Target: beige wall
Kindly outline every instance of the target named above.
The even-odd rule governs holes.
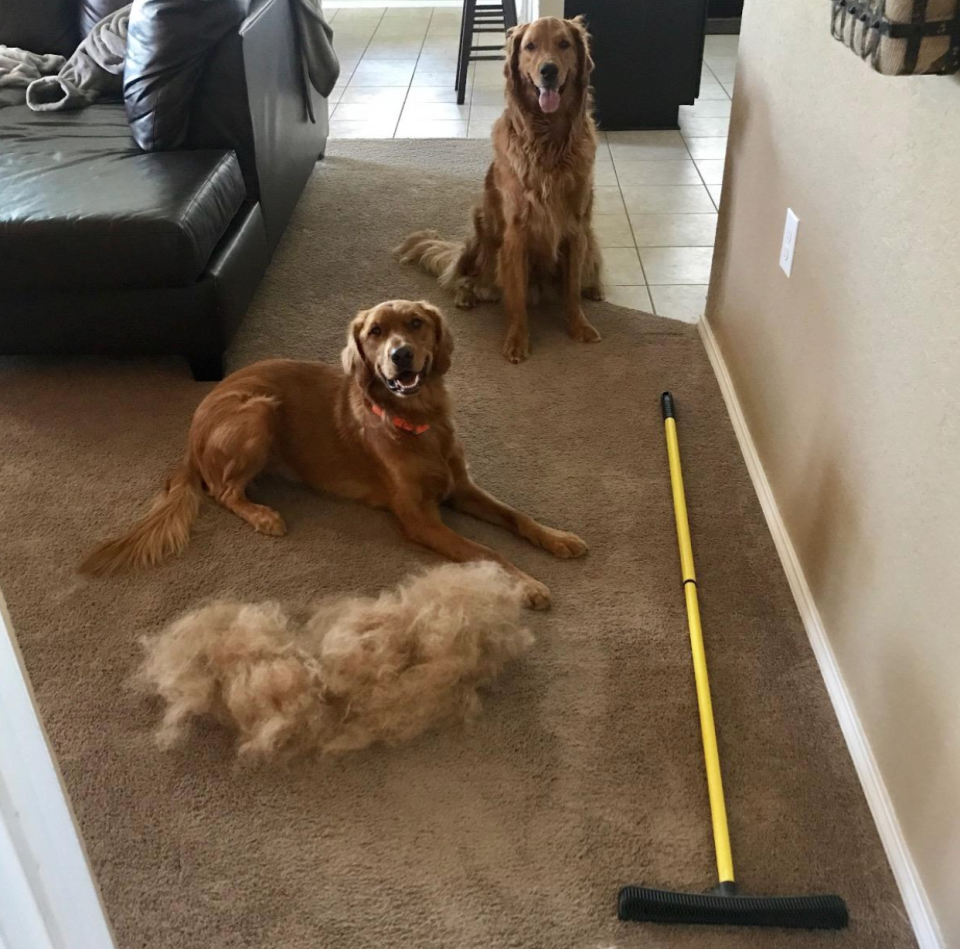
[[[748,1],[743,24],[714,275],[707,316],[716,336],[781,511],[948,947],[960,947],[960,574],[960,81],[955,77],[887,78],[875,74],[829,36],[829,4],[824,0]],[[801,220],[792,278],[777,268],[786,207],[790,206]]]

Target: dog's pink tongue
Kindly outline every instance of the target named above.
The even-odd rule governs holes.
[[[559,108],[560,102],[560,93],[555,89],[539,89],[539,103],[542,111],[546,113],[553,113]]]

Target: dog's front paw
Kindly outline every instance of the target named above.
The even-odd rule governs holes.
[[[266,535],[278,537],[286,535],[287,529],[284,520],[278,512],[270,508],[258,505],[251,512],[249,516],[249,523],[259,532]]]
[[[512,333],[507,336],[502,349],[502,353],[506,359],[512,363],[517,364],[527,359],[530,355],[529,340],[527,334],[516,334]]]
[[[590,323],[583,319],[582,321],[571,324],[569,328],[569,335],[575,340],[586,343],[595,343],[601,341],[602,337],[599,333]]]
[[[598,284],[593,286],[582,288],[582,296],[587,299],[595,301],[603,301],[605,298],[605,294],[602,286]]]
[[[589,549],[587,543],[573,533],[548,528],[544,528],[541,537],[541,546],[555,557],[562,559],[571,559],[583,556]]]
[[[457,307],[461,309],[469,309],[475,307],[478,301],[474,288],[468,284],[461,284],[456,289],[454,296],[454,302]]]
[[[523,606],[535,610],[548,610],[551,605],[551,595],[549,589],[542,583],[527,575],[522,575],[521,582],[523,594]]]

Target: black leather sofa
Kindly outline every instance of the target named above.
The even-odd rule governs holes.
[[[140,85],[158,103],[184,106],[177,82],[193,73],[181,144],[170,150],[146,151],[135,145],[123,100],[100,102],[76,112],[30,112],[21,90],[0,90],[0,354],[178,354],[188,358],[197,379],[220,379],[223,357],[325,143],[328,131],[326,102],[304,81],[290,0],[220,0],[219,14],[228,3],[236,20],[201,62],[177,63],[185,48],[196,54],[196,34],[185,47],[160,31],[156,43],[172,42],[165,80],[162,49]],[[0,42],[35,52],[69,54],[94,22],[125,4],[117,0],[1,0]],[[146,0],[145,6],[194,4],[212,10],[209,0]],[[141,144],[160,120],[150,113],[137,128]]]

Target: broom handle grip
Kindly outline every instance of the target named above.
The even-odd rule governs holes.
[[[664,392],[661,397],[682,576],[694,670],[718,873],[721,884],[732,883],[735,879],[709,683],[698,598],[692,546],[684,490],[672,393]]]
[[[661,404],[664,420],[674,417],[674,406],[673,397],[671,393],[668,391],[661,394]]]

